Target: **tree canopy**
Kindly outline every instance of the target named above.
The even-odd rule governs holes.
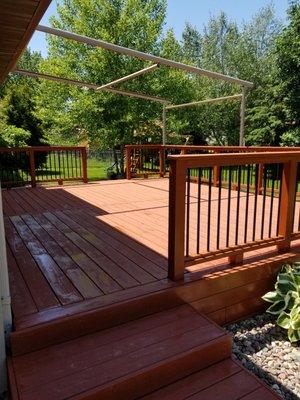
[[[164,30],[166,14],[166,0],[63,0],[58,8],[57,15],[51,18],[51,26],[139,50],[254,82],[255,86],[247,95],[246,122],[246,144],[300,145],[299,117],[300,109],[299,89],[300,43],[300,5],[298,1],[291,2],[288,12],[288,21],[284,26],[277,20],[272,5],[261,9],[250,21],[239,26],[224,13],[211,17],[201,32],[187,23],[179,41],[172,29]],[[68,85],[39,80],[13,76],[8,81],[0,94],[1,112],[7,125],[25,130],[16,132],[19,141],[32,144],[46,135],[49,142],[55,144],[72,144],[87,143],[94,148],[114,148],[136,142],[161,142],[161,124],[162,104],[125,97],[103,91],[98,92]],[[43,60],[39,54],[26,51],[21,61],[24,68],[101,85],[148,66],[146,62],[47,34],[48,56]],[[168,111],[167,120],[168,141],[177,141],[188,134],[196,145],[200,143],[230,145],[238,144],[239,132],[239,102],[225,102],[221,104]],[[240,92],[240,87],[223,82],[188,74],[181,71],[160,66],[157,70],[119,85],[120,88],[163,97],[174,103],[180,103],[233,94]]]

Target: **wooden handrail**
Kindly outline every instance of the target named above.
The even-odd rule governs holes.
[[[294,236],[293,230],[298,163],[300,162],[300,150],[293,149],[288,151],[233,154],[228,154],[173,155],[168,157],[170,165],[169,198],[169,233],[168,256],[168,275],[170,279],[175,280],[183,279],[186,262],[190,265],[193,261],[212,258],[214,259],[227,256],[231,262],[241,262],[244,251],[249,251],[253,248],[260,248],[276,244],[278,251],[287,251]],[[276,237],[251,241],[239,246],[231,246],[217,251],[186,258],[184,253],[186,213],[186,178],[188,169],[208,168],[206,167],[217,169],[221,167],[255,165],[257,165],[258,171],[257,185],[261,185],[258,188],[258,195],[262,186],[264,165],[269,164],[283,164],[281,183],[281,197],[278,214],[278,232]]]
[[[206,151],[229,152],[270,152],[287,151],[287,152],[300,150],[300,147],[292,147],[270,146],[221,146],[199,145],[173,145],[151,144],[132,144],[124,146],[133,149],[159,149],[161,148],[168,149],[192,151]]]
[[[31,149],[34,151],[55,151],[66,150],[73,151],[77,150],[86,149],[86,147],[82,146],[24,146],[20,147],[0,147],[0,153],[7,152],[21,152],[28,151],[28,153]]]

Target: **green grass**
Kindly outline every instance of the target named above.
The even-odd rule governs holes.
[[[60,156],[59,164],[57,157],[55,160],[52,153],[51,159],[48,155],[46,162],[36,172],[38,180],[42,181],[49,179],[65,179],[73,177],[78,177],[82,175],[81,168],[81,162],[78,158],[75,165],[74,159],[72,165],[70,158],[68,158],[64,155]],[[113,165],[112,161],[108,159],[106,160],[101,160],[94,158],[88,158],[87,163],[87,173],[89,181],[95,181],[100,180],[107,179],[107,169]]]
[[[101,161],[94,158],[89,158],[87,164],[87,168],[88,180],[93,181],[107,179],[107,168],[111,167],[112,163],[107,161]]]

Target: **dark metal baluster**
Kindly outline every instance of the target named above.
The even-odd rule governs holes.
[[[258,174],[259,164],[256,164],[255,167],[255,187],[254,208],[253,221],[253,225],[252,240],[255,241],[256,227],[256,219],[257,209],[258,191]]]
[[[186,256],[190,255],[189,254],[189,242],[190,224],[190,174],[191,172],[189,168],[187,171],[187,203],[186,222]]]
[[[241,166],[238,166],[238,174],[237,181],[238,179],[237,196],[237,201],[236,220],[236,228],[235,241],[235,245],[239,244],[238,243],[239,224],[239,220],[240,204],[240,198],[241,180],[241,174],[242,170]]]
[[[244,240],[245,244],[247,242],[248,226],[248,219],[249,201],[250,183],[251,165],[250,167],[250,163],[247,167],[247,183],[246,194],[246,198],[245,217],[245,225],[244,236]]]
[[[283,169],[281,164],[279,168],[280,171],[278,175],[279,179],[279,197],[278,206],[277,219],[277,223],[276,234],[278,237],[279,231],[280,213],[281,204],[282,194],[282,179]]]
[[[67,178],[66,177],[65,164],[65,157],[66,153],[64,149],[62,152],[62,163],[63,179]]]
[[[217,241],[216,245],[217,249],[219,249],[220,241],[220,229],[221,211],[221,203],[222,185],[222,174],[223,170],[221,166],[219,168],[219,174],[218,179],[219,183],[218,192],[218,199],[217,224]]]
[[[73,178],[75,177],[76,178],[78,177],[77,168],[77,152],[78,151],[74,150],[75,167],[75,175],[74,173]]]
[[[273,214],[274,198],[275,182],[275,178],[273,170],[274,170],[274,166],[272,166],[272,178],[271,195],[270,207],[269,224],[269,237],[273,236],[272,235],[272,222]],[[277,164],[277,168],[278,170],[278,166]]]
[[[70,165],[71,163],[70,169],[70,173],[72,179],[74,175],[73,168],[74,168],[73,165],[73,152],[71,149],[70,154]]]
[[[207,250],[209,253],[210,249],[210,234],[211,216],[211,200],[212,182],[212,169],[210,166],[209,171],[209,177],[208,186],[209,184],[208,191],[208,209],[207,228]]]
[[[266,199],[267,183],[267,178],[266,174],[267,170],[266,165],[264,166],[263,175],[263,197],[262,212],[261,229],[261,239],[263,239],[264,233],[265,212]]]
[[[201,180],[202,170],[200,167],[198,170],[198,194],[197,217],[197,254],[201,253],[200,252],[200,220],[201,202]]]
[[[66,153],[66,157],[67,171],[68,179],[70,178],[69,165],[69,152],[67,149]]]
[[[228,175],[228,198],[227,217],[227,222],[226,241],[226,247],[229,247],[230,231],[230,221],[231,203],[231,190],[232,172],[232,166],[229,166]]]

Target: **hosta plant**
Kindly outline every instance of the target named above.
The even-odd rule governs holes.
[[[275,291],[266,293],[262,298],[266,301],[273,304],[266,311],[271,314],[277,315],[277,324],[288,331],[288,337],[291,342],[296,342],[300,340],[300,263],[295,263],[292,265],[284,265],[277,277],[277,281],[275,285]]]

